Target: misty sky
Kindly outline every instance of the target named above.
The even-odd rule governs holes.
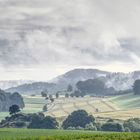
[[[74,68],[97,68],[109,71],[121,71],[126,72],[140,69],[140,0],[0,0],[0,74],[0,80],[17,79],[46,80],[48,80],[56,76]]]

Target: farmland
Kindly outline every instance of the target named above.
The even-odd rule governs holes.
[[[40,96],[30,96],[26,95],[24,96],[23,96],[25,104],[25,108],[23,110],[24,113],[34,113],[42,111],[43,106],[47,103],[47,100],[44,100],[46,99]]]
[[[67,98],[61,97],[57,99],[51,104],[48,105],[48,111],[43,113],[46,115],[49,115],[58,118],[64,118],[70,114],[72,112],[76,110],[82,109],[86,110],[89,114],[91,114],[96,117],[105,118],[109,118],[125,120],[130,118],[133,117],[139,117],[140,115],[140,97],[131,93],[130,94],[122,95],[111,97],[104,98],[98,97],[89,97],[87,96],[83,98],[79,97],[80,98]],[[28,95],[24,96],[25,107],[22,111],[22,112],[27,113],[34,113],[42,111],[43,106],[48,103],[46,99],[40,96],[26,96]],[[0,114],[0,120],[4,118],[4,117],[8,115],[8,112],[3,112],[1,113]]]
[[[83,131],[75,131],[57,130],[46,130],[40,129],[42,130],[35,129],[37,130],[29,129],[0,129],[0,140],[35,140],[94,140],[114,140],[139,140],[140,138],[140,133],[107,133],[101,132]]]
[[[111,101],[109,104],[109,101],[105,99],[102,98],[90,97],[79,98],[81,97],[77,98],[61,98],[56,100],[53,104],[50,110],[45,113],[46,115],[50,115],[56,117],[64,117],[68,115],[75,110],[83,109],[90,113],[90,114],[94,114],[98,112],[99,113],[104,112],[117,111],[119,108],[111,103]]]
[[[90,115],[91,114],[96,117],[107,118],[119,119],[124,120],[135,117],[139,117],[140,115],[140,106],[139,104],[140,98],[136,97],[135,96],[131,94],[129,94],[125,95],[117,96],[109,98],[93,97],[76,98],[72,98],[66,99],[68,98],[62,98],[58,99],[53,103],[52,108],[45,113],[46,115],[50,115],[57,118],[68,116],[69,114],[75,110],[83,109],[87,111]],[[129,108],[128,104],[131,104],[131,107]]]

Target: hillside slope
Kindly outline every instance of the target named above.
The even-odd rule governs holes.
[[[27,84],[29,84],[34,82],[36,81],[28,80],[1,80],[0,83],[0,89],[4,89],[3,90],[13,87],[19,86],[26,83]]]
[[[82,81],[90,79],[99,79],[105,83],[105,84],[108,88],[112,87],[117,91],[123,90],[132,89],[133,84],[136,79],[140,79],[140,72],[138,71],[133,72],[129,73],[115,73],[104,71],[99,70],[95,69],[73,69],[75,70],[68,71],[68,72],[53,79],[47,82],[37,82],[30,84],[26,84],[11,88],[7,89],[7,91],[13,92],[17,91],[21,93],[33,94],[37,94],[41,91],[47,89],[49,92],[54,93],[58,91],[66,90],[68,85],[70,84],[75,87],[75,85],[78,81]]]
[[[6,91],[11,92],[18,92],[22,94],[38,94],[38,95],[43,91],[47,90],[49,92],[53,92],[54,90],[55,88],[56,90],[56,84],[44,82],[34,82],[36,83],[29,84],[25,84],[15,87],[7,89]]]
[[[113,97],[110,98],[110,101],[114,103],[118,106],[123,109],[128,109],[132,108],[133,109],[140,108],[140,95],[135,95],[132,93],[129,94],[121,95]]]

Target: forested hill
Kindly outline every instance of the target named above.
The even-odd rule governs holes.
[[[47,82],[36,82],[29,84],[25,84],[15,87],[10,88],[5,91],[12,92],[17,92],[15,91],[25,94],[40,94],[41,91],[46,90],[47,90],[52,93],[56,93],[58,91],[66,90],[69,84],[75,87],[76,83],[80,81],[84,81],[90,79],[98,79],[104,82],[105,86],[108,88],[113,88],[117,91],[124,90],[132,89],[133,84],[136,79],[140,79],[140,72],[138,71],[128,73],[110,72],[98,70],[99,69],[76,69],[69,71]],[[47,78],[46,79],[47,81]]]
[[[13,93],[6,92],[2,90],[0,90],[0,112],[5,111],[9,111],[9,107],[13,105],[17,105],[21,108],[24,108],[25,104],[24,106],[24,102],[22,96],[18,93],[16,92],[12,94]]]

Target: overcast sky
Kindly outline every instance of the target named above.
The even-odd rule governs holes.
[[[69,70],[76,68],[97,68],[109,71],[120,71],[127,72],[140,69],[140,0],[0,0],[0,80],[17,79],[46,80],[50,79]]]

